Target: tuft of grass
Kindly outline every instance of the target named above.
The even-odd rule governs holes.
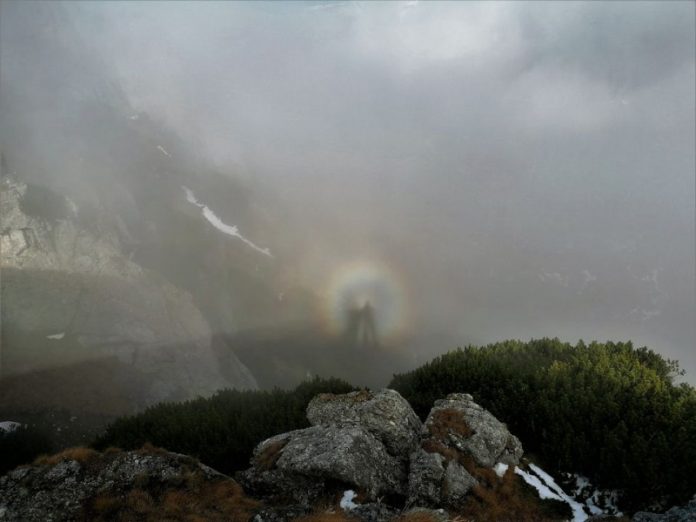
[[[267,471],[273,469],[277,461],[281,455],[281,451],[289,441],[281,439],[268,444],[264,448],[256,458],[256,466],[263,471]]]
[[[354,522],[358,519],[350,516],[340,509],[324,511],[317,511],[314,513],[298,518],[293,522]]]
[[[135,489],[130,491],[126,498],[126,504],[130,510],[138,514],[146,514],[152,511],[154,502],[150,494],[145,491],[139,489]]]
[[[105,520],[113,519],[123,505],[123,499],[106,493],[99,494],[91,500],[91,506],[93,511],[100,514]]]
[[[454,448],[447,446],[438,440],[431,438],[429,438],[422,441],[421,448],[428,453],[437,453],[444,457],[446,461],[459,461],[461,455],[459,451]]]
[[[471,436],[473,432],[466,421],[464,413],[456,409],[450,408],[437,410],[432,416],[432,420],[428,427],[431,434],[437,439],[445,441],[451,433],[467,438]]]
[[[134,520],[153,522],[164,520],[175,522],[207,521],[216,522],[247,522],[261,503],[245,496],[241,487],[235,481],[223,479],[214,482],[196,481],[195,485],[190,489],[184,484],[180,487],[149,491],[136,488],[126,494],[104,493],[88,501],[85,512],[85,518],[93,521]]]
[[[142,455],[154,454],[159,455],[164,455],[169,453],[168,451],[160,447],[154,445],[148,441],[147,441],[142,445],[143,446],[136,451]]]
[[[484,481],[479,478],[480,483],[472,489],[472,493],[468,498],[463,507],[456,511],[458,516],[474,520],[509,521],[523,520],[533,522],[544,522],[562,519],[567,519],[571,516],[568,506],[560,502],[548,501],[543,501],[539,499],[536,492],[515,475],[514,471],[511,466],[502,477],[489,477]]]
[[[438,522],[438,520],[431,514],[423,510],[416,510],[411,512],[403,514],[393,520],[392,522]]]
[[[42,455],[36,458],[34,462],[35,465],[52,466],[67,460],[73,460],[83,464],[95,459],[99,454],[98,452],[90,448],[82,447],[75,447],[73,448],[69,448],[53,455]]]

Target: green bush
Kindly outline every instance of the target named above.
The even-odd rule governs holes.
[[[99,449],[114,446],[124,449],[137,449],[147,442],[169,450],[195,456],[204,463],[222,472],[229,473],[248,467],[253,448],[261,441],[275,434],[308,426],[305,411],[308,402],[318,393],[345,393],[355,389],[346,382],[336,379],[316,379],[299,384],[294,390],[250,391],[223,390],[208,398],[201,398],[181,403],[163,403],[152,407],[140,414],[119,419],[109,426],[104,434],[95,441],[94,446]]]
[[[445,354],[411,372],[395,376],[389,386],[396,389],[410,402],[421,418],[427,414],[434,400],[453,392],[469,392],[481,404],[510,426],[511,431],[520,437],[527,451],[538,453],[555,472],[567,471],[585,474],[601,487],[620,489],[623,493],[623,504],[628,510],[654,502],[679,503],[687,501],[696,492],[696,389],[685,384],[675,385],[672,377],[680,372],[677,363],[663,358],[647,348],[636,349],[629,343],[579,343],[575,346],[551,338],[527,342],[508,341],[483,347],[468,347]]]

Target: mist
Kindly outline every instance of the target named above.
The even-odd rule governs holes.
[[[2,4],[0,41],[1,61],[2,148],[15,175],[85,201],[109,201],[128,220],[138,206],[120,185],[141,175],[130,155],[119,152],[118,134],[104,130],[104,117],[92,100],[108,98],[110,110],[131,122],[155,121],[169,141],[150,144],[159,177],[173,180],[182,209],[187,203],[182,184],[226,227],[239,226],[238,233],[255,247],[242,251],[264,274],[273,297],[300,285],[320,300],[331,297],[331,282],[346,264],[377,267],[374,278],[391,281],[384,304],[374,303],[377,325],[393,320],[398,331],[391,342],[412,367],[454,347],[516,338],[558,337],[563,340],[630,340],[679,361],[689,382],[696,382],[695,227],[695,8],[692,2],[414,2],[168,3],[83,2]],[[236,183],[236,199],[194,183],[206,168]],[[230,335],[249,326],[234,317],[213,319],[202,304],[203,314],[216,332],[228,323]],[[254,328],[276,327],[278,315],[264,312],[264,300],[255,309]],[[152,254],[149,264],[165,263],[165,256]],[[94,153],[88,135],[107,151]],[[235,214],[243,206],[256,219]],[[251,290],[238,289],[248,303]],[[388,318],[397,305],[400,318]]]

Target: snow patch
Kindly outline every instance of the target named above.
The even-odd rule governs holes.
[[[2,431],[8,433],[12,432],[16,430],[21,427],[21,423],[16,422],[12,421],[3,421],[1,422],[0,423],[0,431]]]
[[[570,507],[573,513],[573,522],[583,522],[589,518],[582,505],[564,492],[556,483],[554,479],[539,467],[533,464],[528,464],[532,473],[527,472],[516,467],[514,472],[521,476],[525,482],[535,488],[538,492],[541,499],[552,499],[561,501],[567,503]]]
[[[166,156],[171,158],[171,156],[165,148],[164,150],[164,147],[160,145],[158,145],[157,148],[159,150]]]
[[[64,338],[65,334],[65,332],[62,332],[54,334],[48,335],[47,334],[46,338],[52,340],[60,340]]]
[[[202,209],[202,213],[208,222],[212,224],[215,228],[228,235],[239,239],[255,250],[269,257],[273,257],[268,248],[261,248],[245,237],[240,233],[237,226],[229,225],[225,223],[206,205],[199,202],[192,191],[186,187],[182,186],[188,202]]]
[[[493,468],[498,477],[503,477],[507,471],[509,467],[509,465],[499,462]]]
[[[350,510],[354,509],[359,506],[353,501],[357,495],[354,490],[346,490],[343,495],[342,499],[340,501],[340,505],[341,509],[346,510]]]
[[[572,491],[573,496],[577,499],[584,502],[588,510],[594,515],[607,515],[624,516],[618,506],[618,492],[615,490],[601,490],[593,486],[588,478],[579,474],[567,474],[566,476],[574,481],[575,486]]]

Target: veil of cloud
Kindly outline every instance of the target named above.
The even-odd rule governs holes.
[[[306,251],[308,270],[321,270],[345,257],[371,255],[399,265],[411,282],[423,328],[447,330],[453,342],[483,342],[507,337],[558,336],[569,340],[597,338],[632,339],[681,360],[693,378],[696,373],[694,318],[694,91],[694,2],[471,2],[67,3],[76,28],[123,85],[134,109],[156,114],[225,171],[272,188],[288,207],[295,208],[318,246]],[[426,355],[445,346],[420,347]]]

